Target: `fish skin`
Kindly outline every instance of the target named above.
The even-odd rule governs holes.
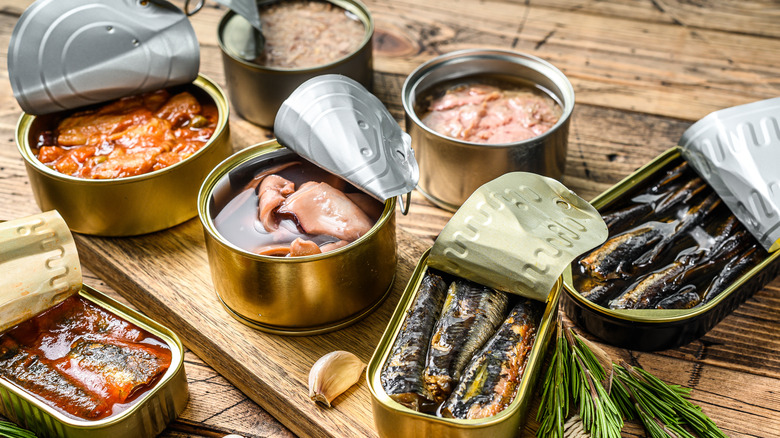
[[[66,369],[60,370],[76,381],[83,379],[87,381],[98,379],[102,382],[102,389],[108,392],[108,396],[114,396],[122,403],[138,391],[153,383],[157,377],[164,373],[170,365],[170,356],[162,353],[159,347],[152,345],[137,345],[114,341],[110,343],[80,339],[75,342],[67,356],[70,362]]]
[[[660,301],[655,307],[657,309],[689,309],[695,307],[700,301],[700,296],[695,290],[695,288],[691,288],[685,289],[685,288],[672,295]]]
[[[747,232],[743,230],[731,236],[721,234],[710,250],[700,250],[682,255],[674,262],[659,270],[645,276],[625,291],[617,298],[609,302],[609,308],[614,309],[643,309],[655,307],[659,302],[673,294],[683,285],[687,284],[690,278],[697,276],[706,276],[722,268],[726,261],[737,255],[749,242]]]
[[[96,419],[108,415],[110,406],[96,394],[89,391],[78,382],[72,380],[36,355],[21,347],[11,350],[4,350],[0,362],[0,375],[15,383],[29,391],[36,394],[58,408],[74,416],[85,419]]]
[[[722,202],[716,193],[712,192],[702,202],[688,209],[681,219],[675,225],[673,232],[668,234],[650,250],[646,252],[638,258],[632,261],[632,264],[639,267],[650,264],[652,262],[675,241],[706,219]]]
[[[442,416],[451,418],[470,419],[486,418],[497,414],[507,407],[514,399],[523,376],[528,357],[535,341],[538,324],[541,318],[540,304],[527,299],[521,299],[512,309],[500,327],[468,364],[457,386],[441,408]]]
[[[423,279],[416,298],[409,310],[392,348],[391,353],[380,376],[383,389],[392,399],[413,410],[419,411],[424,404],[431,403],[432,398],[425,387],[422,376],[425,366],[431,335],[435,324],[441,312],[447,293],[447,284],[441,276],[428,272]]]
[[[508,298],[506,294],[474,283],[458,279],[450,285],[441,316],[434,328],[423,378],[427,388],[436,403],[444,401],[449,395],[460,378],[463,370],[476,351],[491,337],[504,318],[508,305]]]
[[[754,244],[745,252],[737,256],[730,260],[719,274],[715,277],[707,288],[702,294],[701,304],[705,304],[715,298],[726,289],[734,281],[756,265],[766,257],[766,252],[759,248]]]
[[[641,221],[658,220],[664,220],[669,212],[680,205],[689,202],[700,193],[708,189],[706,184],[700,177],[696,177],[684,184],[670,184],[665,191],[660,191],[655,187],[647,190],[645,195],[654,195],[654,200],[650,202],[638,202],[626,207],[603,215],[602,217],[611,233],[616,234],[624,231]]]
[[[627,278],[632,270],[633,261],[645,253],[647,247],[662,241],[670,225],[664,222],[649,222],[633,229],[615,236],[606,241],[603,245],[593,251],[584,258],[580,259],[580,263],[589,275],[601,281],[620,278]]]
[[[609,309],[626,309],[649,308],[654,301],[659,297],[664,296],[671,291],[677,290],[682,276],[691,265],[681,261],[676,261],[663,269],[649,274],[626,290],[619,296],[609,302]]]

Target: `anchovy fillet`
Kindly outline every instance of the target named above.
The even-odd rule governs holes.
[[[506,294],[471,282],[456,280],[450,286],[441,317],[437,323],[432,336],[424,377],[425,385],[436,403],[444,401],[452,391],[467,363],[475,353],[495,331],[498,326],[503,320],[507,310],[508,299]]]
[[[434,325],[441,312],[447,292],[447,284],[439,275],[428,273],[423,279],[416,297],[396,338],[390,355],[380,376],[383,388],[388,395],[394,400],[413,410],[419,411],[422,405],[430,401],[431,397],[423,383],[422,375],[425,367],[425,362]]]
[[[441,408],[442,416],[463,419],[477,419],[496,415],[504,409],[514,400],[525,369],[526,363],[535,339],[540,313],[537,303],[524,299],[513,307],[509,315],[494,335],[471,361],[466,368],[461,379],[456,388]]]

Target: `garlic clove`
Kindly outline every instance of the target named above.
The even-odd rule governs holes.
[[[308,383],[309,387],[309,397],[315,402],[331,408],[332,400],[358,382],[363,371],[366,366],[356,355],[346,351],[334,351],[323,356],[315,362],[310,371]]]

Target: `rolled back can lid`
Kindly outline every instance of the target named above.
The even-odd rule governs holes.
[[[169,2],[162,0],[118,0],[107,2],[92,0],[38,0],[23,13],[15,27],[10,40],[8,56],[8,71],[14,95],[22,109],[29,114],[40,115],[102,102],[134,94],[191,82],[196,78],[199,68],[199,46],[194,30],[185,14]]]
[[[341,75],[321,75],[304,82],[283,103],[275,118],[274,131],[280,143],[329,172],[338,175],[382,201],[411,192],[419,181],[419,168],[412,149],[410,136],[403,131],[379,99],[354,80]]]
[[[546,300],[556,281],[568,265],[578,256],[604,242],[608,234],[607,226],[596,209],[556,180],[532,173],[512,172],[501,176],[481,186],[464,203],[453,216],[436,239],[428,259],[429,266],[492,288],[542,301]]]
[[[695,123],[685,131],[679,143],[684,157],[713,188],[736,217],[769,253],[780,249],[780,165],[780,97],[729,108],[711,113]]]

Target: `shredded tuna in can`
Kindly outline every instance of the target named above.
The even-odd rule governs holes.
[[[492,85],[476,84],[455,86],[446,91],[443,96],[432,100],[422,121],[429,128],[443,135],[460,140],[477,143],[493,144],[514,143],[538,136],[548,131],[558,122],[562,113],[561,107],[550,97],[541,92],[528,87],[520,89],[503,89]]]

